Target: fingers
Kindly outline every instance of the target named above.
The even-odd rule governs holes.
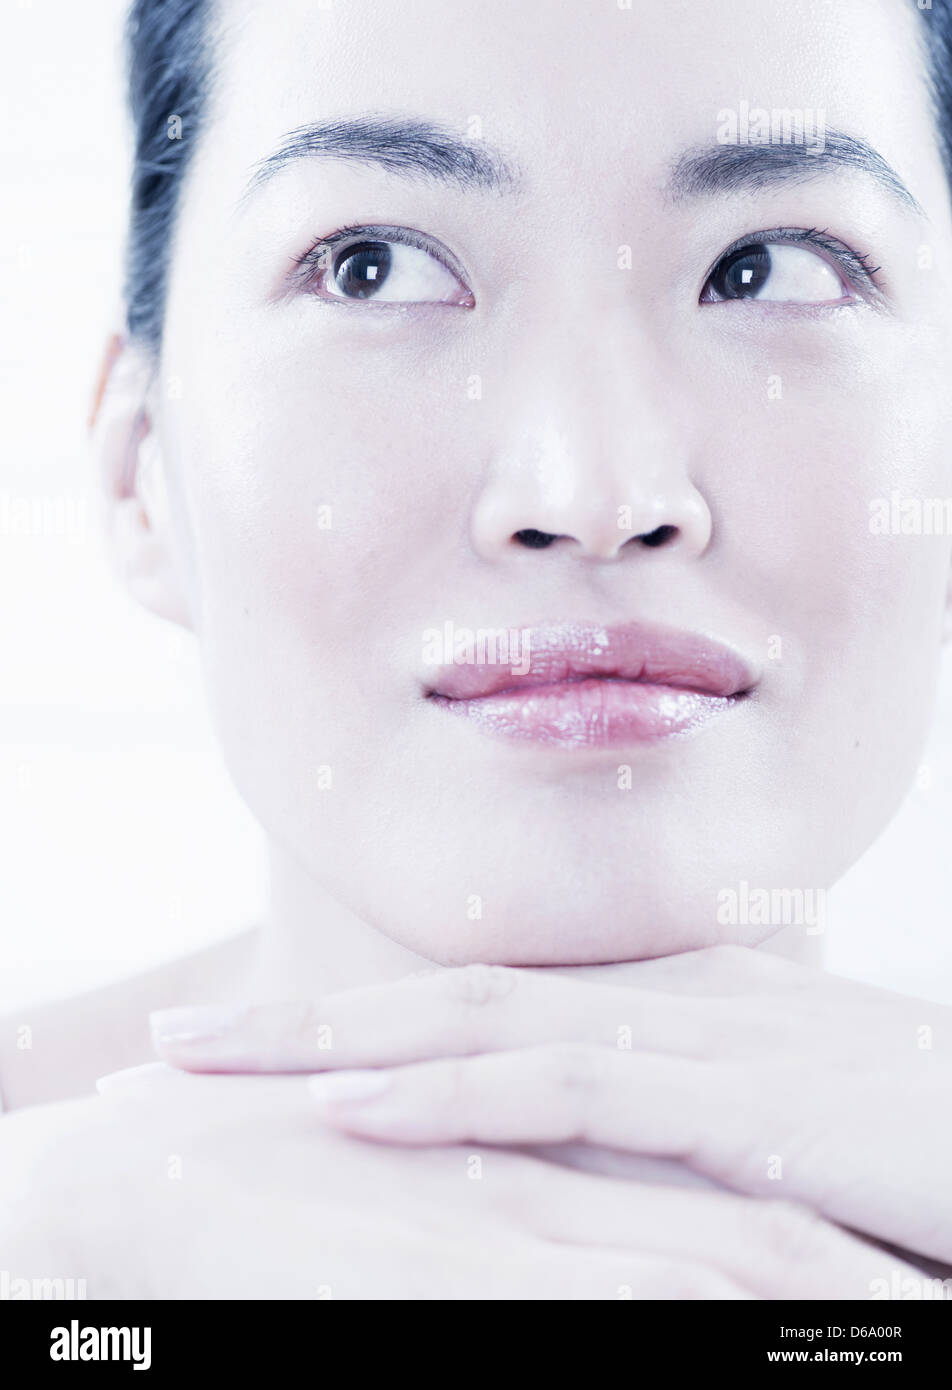
[[[309,1084],[316,1103],[330,1123],[347,1132],[392,1143],[419,1144],[474,1142],[509,1145],[579,1142],[645,1154],[690,1159],[714,1124],[730,1125],[725,1069],[701,1062],[644,1053],[621,1052],[580,1044],[558,1044],[476,1057],[425,1062],[397,1068],[350,1071],[315,1076]]]
[[[880,1280],[917,1273],[893,1255],[845,1233],[806,1208],[783,1200],[750,1198],[568,1173],[560,1191],[560,1170],[554,1169],[554,1176],[535,1181],[533,1193],[525,1193],[526,1220],[541,1235],[554,1241],[632,1250],[684,1267],[715,1271],[751,1296],[769,1299],[869,1299]]]
[[[798,989],[806,982],[817,977],[816,971],[774,954],[762,947],[754,948],[735,945],[719,945],[698,950],[615,964],[556,968],[559,973],[581,982],[602,982],[648,991],[659,991],[680,996],[730,998],[755,993],[772,995]]]
[[[895,1273],[915,1275],[893,1255],[868,1246],[791,1203],[601,1177],[489,1148],[481,1154],[482,1182],[464,1180],[460,1150],[432,1146],[410,1152],[365,1145],[351,1151],[348,1140],[331,1133],[321,1145],[305,1122],[312,1110],[308,1087],[296,1078],[253,1079],[171,1075],[158,1068],[112,1076],[101,1094],[143,1107],[135,1132],[158,1125],[166,1152],[202,1151],[190,1138],[192,1112],[200,1113],[203,1129],[221,1133],[253,1167],[263,1161],[239,1136],[266,1133],[285,1144],[276,1170],[319,1193],[335,1190],[339,1200],[366,1202],[368,1190],[388,1180],[389,1165],[411,1159],[427,1166],[419,1170],[400,1168],[394,1193],[411,1206],[422,1194],[432,1206],[435,1182],[448,1163],[461,1173],[452,1189],[458,1209],[470,1200],[477,1206],[475,1230],[494,1231],[508,1242],[501,1262],[499,1242],[488,1244],[496,1255],[473,1278],[493,1298],[869,1298],[875,1281],[894,1282]],[[691,1090],[720,1070],[689,1060],[628,1054],[626,1061],[641,1072],[638,1089],[646,1114],[638,1118],[638,1101],[625,1100],[623,1116],[602,1115],[601,1087],[616,1095],[619,1078],[601,1077],[601,1063],[620,1060],[609,1048],[530,1049],[537,1072],[519,1072],[510,1094],[502,1093],[503,1078],[526,1059],[517,1053],[413,1065],[363,1078],[364,1123],[352,1123],[362,1103],[350,1101],[350,1119],[336,1128],[372,1136],[376,1127],[365,1122],[372,1105],[399,1096],[402,1080],[423,1081],[422,1095],[438,1120],[441,1109],[453,1141],[484,1130],[493,1140],[510,1132],[541,1132],[557,1142],[579,1134],[620,1149],[621,1123],[642,1125],[640,1143],[657,1152],[689,1152],[694,1136],[687,1115]],[[549,1123],[551,1091],[556,1079],[567,1098],[558,1127]],[[432,1220],[443,1230],[454,1199],[440,1187]],[[727,1103],[714,1081],[705,1087],[712,1109]],[[351,1072],[320,1076],[323,1084],[359,1081]],[[493,1067],[494,1076],[472,1080],[471,1069]],[[407,1143],[406,1117],[409,1088],[399,1109]],[[439,1145],[448,1137],[428,1120]],[[485,1102],[484,1090],[501,1093],[497,1102]],[[466,1119],[472,1099],[485,1107]],[[447,1067],[458,1071],[448,1087]]]
[[[153,1035],[160,1057],[187,1070],[238,1071],[299,1071],[401,1064],[443,1056],[462,1056],[529,1047],[557,1039],[613,1049],[643,1048],[687,1056],[709,1056],[738,1026],[735,1009],[726,999],[688,999],[622,986],[586,984],[554,974],[496,966],[472,965],[385,985],[362,988],[327,997],[314,1007],[303,1003],[265,1005],[234,1011],[172,1010],[153,1016]]]
[[[243,1006],[191,1006],[154,1011],[150,1016],[151,1037],[157,1054],[172,1066],[195,1072],[278,1072],[320,1068],[334,1039],[331,1027],[322,1023],[316,1007],[304,1000]]]
[[[151,1016],[156,1052],[170,1064],[192,1071],[297,1071],[402,1064],[427,1058],[527,1047],[556,1039],[625,1049],[640,1048],[686,1056],[749,1055],[751,1044],[764,1037],[761,1019],[735,1007],[736,996],[768,1002],[771,996],[800,987],[816,974],[759,950],[724,946],[647,961],[611,966],[542,971],[477,964],[331,995],[316,1005],[302,1001],[237,1008],[210,1007],[166,1010]]]

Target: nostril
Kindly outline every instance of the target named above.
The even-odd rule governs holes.
[[[528,548],[545,548],[552,544],[558,537],[553,534],[531,529],[524,529],[515,533],[515,539]]]
[[[650,532],[637,537],[645,546],[660,547],[676,537],[678,533],[678,527],[671,525],[663,525]]]

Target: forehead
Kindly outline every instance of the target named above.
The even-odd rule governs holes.
[[[720,111],[748,106],[822,110],[828,123],[868,139],[912,186],[935,173],[936,152],[915,6],[898,0],[801,0],[795,5],[764,5],[762,0],[667,0],[662,5],[623,0],[478,0],[220,0],[218,15],[219,74],[210,128],[221,159],[230,155],[248,171],[295,127],[319,119],[369,112],[417,116],[490,139],[525,165],[540,168],[556,160],[579,175],[624,166],[626,176],[664,164],[679,147],[715,140]]]

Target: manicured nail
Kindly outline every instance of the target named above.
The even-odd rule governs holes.
[[[391,1087],[392,1074],[385,1070],[368,1069],[323,1073],[310,1077],[307,1084],[312,1097],[319,1105],[358,1104],[377,1096]]]
[[[207,1006],[180,1007],[156,1011],[149,1015],[152,1038],[154,1046],[199,1043],[223,1037],[237,1027],[246,1011],[240,1007],[221,1005]]]

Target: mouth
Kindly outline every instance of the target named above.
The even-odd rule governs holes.
[[[697,634],[641,624],[610,628],[592,625],[551,626],[489,631],[483,644],[471,641],[435,674],[426,691],[428,700],[446,712],[465,718],[489,735],[568,748],[614,747],[655,742],[692,731],[727,712],[751,694],[759,678],[756,668],[732,648]]]

